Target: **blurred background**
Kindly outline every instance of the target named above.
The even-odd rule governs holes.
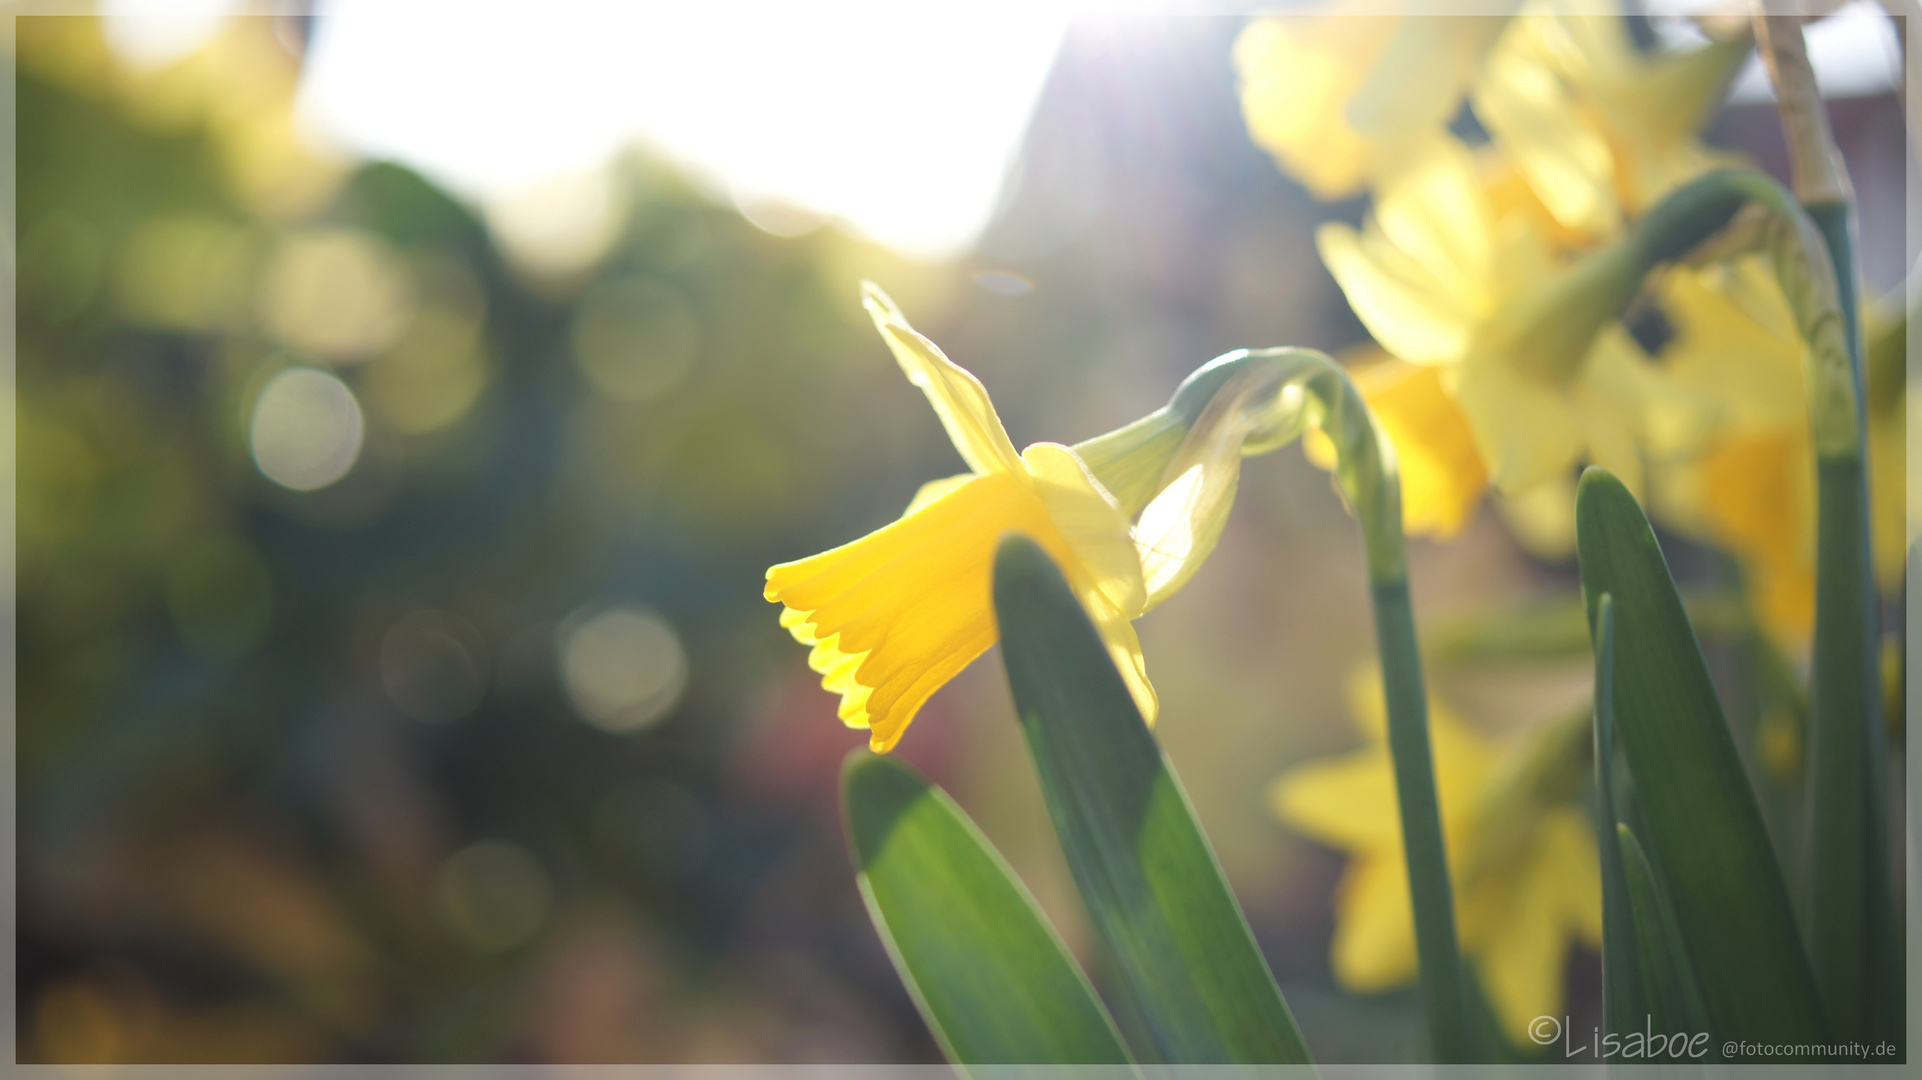
[[[18,1024],[21,1061],[938,1061],[861,905],[837,816],[837,769],[865,734],[847,730],[761,594],[764,568],[854,539],[897,515],[920,484],[961,468],[937,421],[867,324],[856,286],[870,277],[993,394],[1015,442],[1082,440],[1149,412],[1193,366],[1234,347],[1291,344],[1338,350],[1366,337],[1313,251],[1319,220],[1359,221],[1363,204],[1319,205],[1247,140],[1230,55],[1241,17],[1096,17],[1068,10],[963,21],[871,15],[772,24],[595,11],[478,18],[427,5],[390,12],[347,0],[313,10],[204,9],[17,19],[11,44],[17,135]],[[1356,745],[1338,676],[1372,649],[1358,539],[1325,475],[1292,449],[1251,463],[1220,551],[1189,587],[1139,626],[1164,711],[1158,728],[1311,1044],[1322,1061],[1413,1060],[1423,1049],[1412,993],[1357,1000],[1335,990],[1326,961],[1339,856],[1290,834],[1267,812],[1265,789],[1289,765]],[[950,790],[1006,853],[1078,952],[1089,942],[991,654],[935,697],[897,752]],[[1486,509],[1460,539],[1414,545],[1415,600],[1428,626],[1575,589],[1572,566],[1531,559]],[[1906,160],[1890,55],[1834,106],[1866,221],[1900,222]],[[1587,696],[1585,658],[1521,671],[1438,661],[1438,691],[1492,733],[1568,712]],[[1773,108],[1741,86],[1711,138],[1783,174]],[[1901,228],[1866,229],[1863,258],[1877,293],[1901,277]],[[1597,962],[1577,955],[1568,972],[1571,1010],[1597,1009]],[[1726,559],[1677,544],[1677,566],[1700,581],[1727,580]]]

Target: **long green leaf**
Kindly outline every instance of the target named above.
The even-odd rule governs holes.
[[[1618,834],[1614,792],[1614,713],[1613,708],[1614,622],[1612,597],[1603,593],[1598,603],[1594,634],[1595,674],[1594,703],[1594,768],[1603,907],[1603,1008],[1607,1031],[1623,1033],[1633,1030],[1648,1011],[1633,912]]]
[[[1699,648],[1652,530],[1630,492],[1607,471],[1592,467],[1582,477],[1577,496],[1577,543],[1584,592],[1593,621],[1603,593],[1612,595],[1614,615],[1613,714],[1647,827],[1651,861],[1673,904],[1681,937],[1699,975],[1717,1036],[1784,1042],[1821,1042],[1826,1032],[1821,1006],[1777,863]]]
[[[1306,1063],[1307,1048],[1194,817],[1187,798],[1129,695],[1098,634],[1052,560],[1030,539],[1013,534],[1002,541],[996,560],[993,589],[1007,673],[1051,817],[1113,976],[1117,1007],[1138,1057],[1176,1063]]]
[[[1695,973],[1682,941],[1674,913],[1635,834],[1625,824],[1614,827],[1632,909],[1639,966],[1643,976],[1646,1013],[1636,1018],[1665,1033],[1713,1031]],[[1635,1022],[1619,1028],[1610,1027],[1621,1034],[1636,1030]]]
[[[1022,885],[982,834],[950,798],[902,763],[857,750],[843,768],[843,796],[847,827],[863,898],[897,968],[944,1052],[956,1064],[1113,1064],[1131,1061],[1113,1024],[1087,980]]]

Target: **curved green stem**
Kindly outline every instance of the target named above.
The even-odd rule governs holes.
[[[1465,978],[1455,928],[1453,898],[1433,768],[1422,667],[1408,588],[1399,479],[1392,449],[1379,434],[1360,395],[1338,364],[1316,350],[1284,349],[1243,350],[1217,358],[1185,379],[1167,406],[1130,426],[1074,447],[1130,513],[1137,512],[1168,479],[1196,465],[1221,464],[1212,452],[1224,427],[1238,435],[1238,450],[1225,466],[1238,469],[1237,459],[1278,449],[1312,426],[1327,436],[1337,450],[1336,483],[1362,528],[1388,717],[1389,740],[1404,836],[1422,988],[1433,1051],[1441,1063],[1471,1060]]]
[[[1711,173],[1678,191],[1646,218],[1637,233],[1652,263],[1678,257],[1701,238],[1680,227],[1689,203],[1747,203],[1765,214],[1759,235],[1807,349],[1806,379],[1817,480],[1817,591],[1809,740],[1806,941],[1830,1018],[1839,1035],[1864,1038],[1891,1028],[1885,1003],[1898,993],[1887,960],[1895,949],[1883,828],[1885,751],[1877,665],[1879,620],[1870,543],[1864,390],[1853,264],[1853,220],[1846,193],[1800,206],[1776,181],[1755,172]]]

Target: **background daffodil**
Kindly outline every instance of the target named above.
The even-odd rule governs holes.
[[[1451,137],[1435,136],[1417,161],[1377,189],[1375,210],[1360,232],[1340,223],[1323,225],[1316,237],[1324,262],[1375,339],[1400,360],[1441,369],[1432,391],[1449,396],[1465,416],[1491,483],[1512,495],[1564,474],[1580,461],[1597,462],[1639,487],[1641,467],[1637,422],[1651,373],[1624,329],[1607,319],[1597,280],[1633,271],[1605,257],[1559,266],[1542,233],[1524,215],[1501,212],[1468,148]],[[1480,493],[1461,487],[1454,497],[1471,502]],[[1460,521],[1466,508],[1441,517]]]
[[[1431,737],[1440,808],[1456,895],[1460,940],[1505,1035],[1525,1047],[1529,1020],[1563,1010],[1563,966],[1571,940],[1598,946],[1601,932],[1599,861],[1592,825],[1573,797],[1583,764],[1577,751],[1587,726],[1546,725],[1507,743],[1492,742],[1469,727],[1444,706],[1430,702]],[[1379,678],[1365,669],[1352,673],[1347,687],[1351,712],[1368,745],[1352,754],[1299,767],[1279,779],[1271,790],[1272,806],[1283,820],[1304,834],[1351,856],[1338,888],[1331,959],[1335,977],[1345,988],[1364,993],[1380,992],[1414,980],[1417,970],[1413,918]]]
[[[1563,3],[1536,1],[1510,20],[1476,83],[1472,104],[1477,117],[1567,237],[1588,242],[1609,238],[1674,188],[1715,167],[1737,163],[1736,157],[1705,148],[1697,139],[1750,47],[1746,35],[1696,48],[1648,52],[1635,46],[1622,15],[1576,12]]]
[[[1351,0],[1310,16],[1267,16],[1251,20],[1236,41],[1234,53],[1244,117],[1252,139],[1318,198],[1334,201],[1358,194],[1371,179],[1394,169],[1411,141],[1441,129],[1453,118],[1476,75],[1477,67],[1502,29],[1502,18],[1441,18],[1390,16]]]

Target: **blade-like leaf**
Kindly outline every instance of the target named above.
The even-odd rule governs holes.
[[[1827,1028],[1777,863],[1699,648],[1653,532],[1630,492],[1607,471],[1591,467],[1581,479],[1577,502],[1578,553],[1585,597],[1593,621],[1604,592],[1613,598],[1613,715],[1638,796],[1657,879],[1667,887],[1682,940],[1698,974],[1717,1038],[1745,1037],[1776,1042],[1821,1042]]]
[[[873,920],[915,1002],[949,1059],[959,1064],[1020,1063],[1126,1063],[1131,1059],[1094,991],[1028,893],[992,846],[952,800],[906,765],[858,750],[844,766],[842,798],[861,891]]]
[[[1635,934],[1634,947],[1643,979],[1645,1013],[1637,1015],[1627,1027],[1612,1030],[1631,1033],[1643,1020],[1659,1032],[1711,1032],[1711,1024],[1694,971],[1680,938],[1672,910],[1634,833],[1624,824],[1615,827]]]
[[[1179,1063],[1306,1063],[1305,1045],[1179,785],[1088,618],[1057,568],[1040,547],[1022,536],[1008,536],[996,554],[994,595],[1008,676],[1051,817],[1115,980],[1118,1003],[1137,1056]]]
[[[1636,927],[1618,839],[1614,789],[1614,734],[1613,689],[1614,622],[1612,597],[1604,593],[1598,602],[1594,636],[1595,672],[1594,707],[1594,769],[1598,816],[1597,824],[1603,900],[1603,1007],[1607,1031],[1622,1033],[1634,1030],[1648,1012],[1644,981],[1636,940]]]

